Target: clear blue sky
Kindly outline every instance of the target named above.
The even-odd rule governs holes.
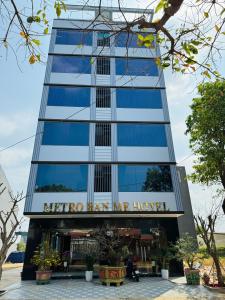
[[[17,56],[21,70],[18,68],[15,57],[10,51],[7,57],[5,53],[1,48],[1,70],[0,68],[1,84],[0,129],[0,147],[1,149],[35,133],[41,98],[45,71],[45,65],[41,64],[29,65],[21,51]],[[188,138],[184,135],[185,129],[185,120],[190,111],[189,106],[193,97],[196,95],[196,82],[199,82],[202,78],[188,75],[172,74],[168,69],[165,73],[165,77],[172,128],[176,158],[178,163],[188,156],[191,152],[188,146]],[[34,139],[32,139],[0,153],[0,162],[12,187],[15,192],[23,190],[26,192]],[[189,183],[192,203],[194,212],[207,213],[212,202],[212,197],[213,193],[211,189]],[[225,75],[225,53],[219,62],[218,60],[219,71]],[[185,165],[187,172],[191,171],[193,156],[181,163],[181,165]],[[49,37],[45,37],[42,41],[42,49],[47,55],[48,49]],[[129,1],[130,5],[142,7],[150,1]],[[221,219],[217,227],[217,231],[225,231],[225,224],[224,219]],[[110,4],[114,1],[103,1],[103,4]],[[71,3],[75,1],[68,1]]]

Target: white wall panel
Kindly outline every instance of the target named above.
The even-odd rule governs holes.
[[[112,209],[112,193],[110,192],[106,193],[108,192],[96,193],[95,191],[94,196],[94,203],[92,204],[97,205],[95,204],[99,205],[100,208],[104,208],[102,206],[102,204],[108,204],[108,210],[111,211]]]
[[[84,109],[84,107],[74,107],[56,106],[48,106],[46,107],[45,118],[54,119],[60,119],[79,120],[90,120],[90,109],[89,107]]]
[[[81,47],[82,46],[76,45],[67,45],[55,44],[53,53],[59,54],[63,54],[84,55],[92,55],[109,56],[110,54],[110,48],[105,47],[105,48],[101,47],[97,47],[94,52],[91,46],[87,46],[85,45]],[[145,48],[131,48],[127,50],[126,48],[120,47],[115,47],[115,56],[124,57],[128,56],[131,57],[153,58],[156,57],[156,53],[155,49],[150,50]]]
[[[166,204],[166,208],[170,210],[171,211],[177,211],[176,203],[175,198],[175,194],[172,192],[119,192],[119,202],[128,202],[129,204],[130,210],[137,210],[135,209],[134,209],[133,205],[134,201],[135,203],[140,202],[138,203],[153,202],[165,202]]]
[[[95,161],[111,161],[112,159],[112,148],[107,146],[95,146]]]
[[[151,58],[156,57],[156,53],[155,49],[151,49],[136,47],[138,48],[129,48],[127,52],[127,49],[123,47],[115,47],[115,56],[127,57],[136,57],[147,58]]]
[[[56,146],[48,145],[50,146],[45,145],[41,145],[39,159],[41,161],[88,161],[89,146]]]
[[[111,120],[111,108],[102,108],[96,107],[96,120]]]
[[[161,87],[160,84],[159,77],[155,76],[130,76],[120,75],[116,75],[116,86],[120,86],[143,87]]]
[[[164,121],[164,117],[163,110],[161,109],[144,109],[124,108],[117,108],[117,120],[120,121],[151,121],[155,122],[160,121]]]
[[[56,44],[54,47],[54,52],[52,53],[61,54],[65,54],[82,55],[92,55],[93,53],[92,46],[82,46],[82,47],[78,45],[66,45]]]
[[[168,148],[166,147],[124,147],[118,146],[118,161],[124,161],[151,162],[167,162],[169,161],[169,157]]]
[[[82,20],[72,19],[72,16],[71,19],[65,20],[67,19],[55,19],[53,22],[53,27],[65,28],[76,29],[85,29],[93,27],[93,20]],[[104,22],[98,22],[100,23],[95,23],[94,29],[97,30],[104,30],[109,31],[109,27],[107,23],[104,24]],[[118,24],[110,24],[110,30],[112,29],[120,31],[125,25],[124,23],[120,23]],[[140,30],[138,28],[138,26],[135,26],[131,29],[134,31],[140,32]],[[149,28],[144,31],[146,32],[154,32],[154,30],[150,28]]]
[[[83,204],[86,211],[87,207],[87,194],[86,192],[82,193],[78,192],[79,193],[72,192],[68,192],[62,193],[58,192],[56,193],[34,193],[33,198],[33,200],[31,212],[42,212],[44,207],[44,203],[77,203],[79,202]]]
[[[67,84],[84,85],[91,85],[91,74],[86,74],[68,73],[51,73],[50,78],[50,82],[48,83],[55,84]]]

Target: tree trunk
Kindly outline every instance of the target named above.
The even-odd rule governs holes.
[[[2,278],[2,266],[4,261],[1,260],[0,263],[0,281]]]
[[[212,255],[213,260],[215,265],[217,276],[219,286],[222,286],[220,287],[224,286],[224,281],[221,269],[220,262],[217,256],[218,255]]]

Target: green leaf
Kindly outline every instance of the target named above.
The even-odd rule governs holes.
[[[162,62],[162,67],[165,68],[169,67],[170,65],[170,63],[164,62],[163,64]]]
[[[196,46],[198,46],[202,44],[202,42],[197,40],[192,40],[191,43]]]
[[[209,17],[209,13],[208,12],[204,12],[204,15],[207,19]]]
[[[215,29],[218,33],[220,31],[220,27],[217,25],[215,25]]]
[[[46,27],[43,32],[44,34],[48,34],[49,29],[50,28]]]
[[[164,9],[165,5],[165,2],[168,2],[164,0],[160,0],[160,1],[156,7],[155,9],[155,13],[159,12],[160,10]]]
[[[140,34],[137,35],[137,36],[140,41],[144,41],[144,36],[143,36]]]
[[[206,70],[202,72],[202,75],[206,76],[207,78],[211,79],[211,76],[207,70]]]
[[[95,58],[91,57],[90,62],[92,64],[94,64],[94,59]]]
[[[40,40],[34,39],[32,39],[31,42],[38,46],[40,46],[41,42],[40,44]]]
[[[224,7],[220,14],[221,16],[224,12],[225,14],[225,9]]]
[[[59,17],[61,14],[61,7],[60,3],[56,2],[55,1],[54,9],[55,7],[57,17]]]
[[[39,16],[34,16],[33,19],[35,22],[40,23],[41,19]]]
[[[196,64],[195,63],[195,61],[191,60],[193,59],[188,58],[185,62],[190,65]]]

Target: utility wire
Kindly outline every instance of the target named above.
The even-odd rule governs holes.
[[[187,156],[179,162],[176,164],[179,164],[188,159],[194,155],[194,153],[191,153],[191,154]]]
[[[41,131],[34,134],[32,135],[19,141],[4,148],[0,150],[0,153],[13,147],[30,139],[43,133],[43,131]],[[96,103],[96,101],[94,101],[90,103],[90,106],[87,106],[72,114],[65,118],[59,121],[62,121],[67,120],[81,112],[90,107]],[[119,87],[119,88],[124,86],[131,81],[132,81],[137,77],[140,75],[135,75],[137,76],[132,77],[126,82],[120,86]],[[82,75],[80,73],[77,78]],[[111,96],[114,92],[115,93],[115,91],[111,93]],[[122,77],[125,76],[124,74]],[[143,72],[144,74],[144,69]]]

